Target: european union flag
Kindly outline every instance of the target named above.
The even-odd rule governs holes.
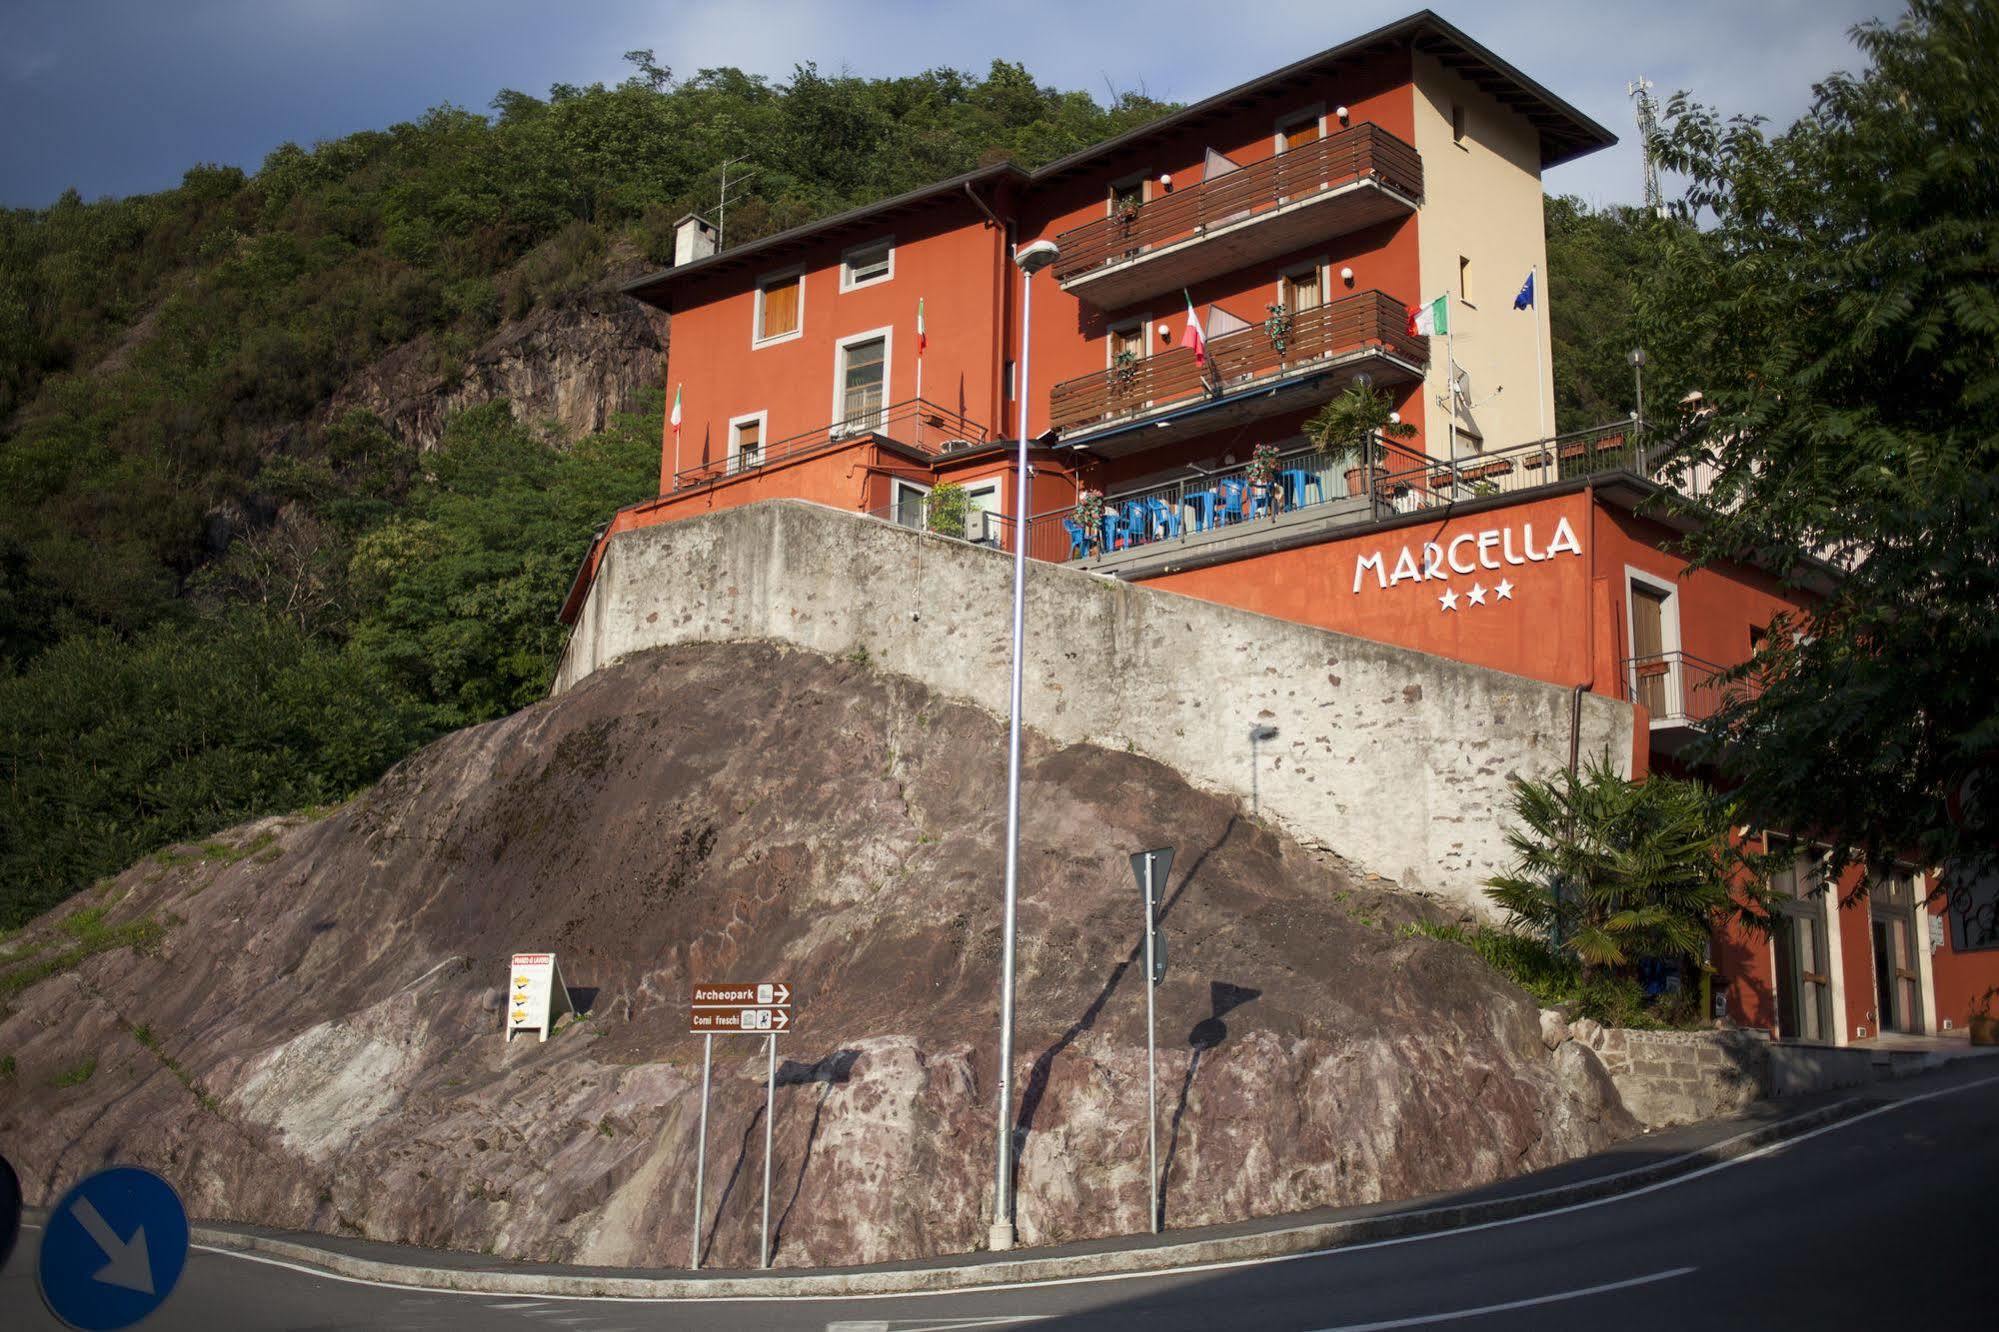
[[[1534,274],[1531,269],[1521,289],[1513,301],[1513,308],[1517,310],[1527,309],[1533,307],[1535,303],[1535,285]]]

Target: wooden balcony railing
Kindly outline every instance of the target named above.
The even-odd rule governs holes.
[[[1051,424],[1064,434],[1156,408],[1215,395],[1261,380],[1309,371],[1336,357],[1376,349],[1420,368],[1428,365],[1428,340],[1408,334],[1405,307],[1372,289],[1294,314],[1281,344],[1260,324],[1208,341],[1208,365],[1198,366],[1192,351],[1183,346],[1126,365],[1060,382],[1051,389]]]
[[[1417,149],[1377,126],[1365,123],[1140,205],[1130,217],[1114,215],[1059,234],[1061,255],[1052,269],[1058,282],[1068,282],[1098,268],[1198,234],[1207,229],[1232,223],[1362,180],[1373,180],[1415,203],[1421,203],[1423,188],[1422,164]]]
[[[749,455],[725,455],[676,471],[672,484],[672,492],[753,473],[823,451],[877,436],[932,454],[988,440],[985,427],[956,410],[922,399],[910,399],[775,441]]]

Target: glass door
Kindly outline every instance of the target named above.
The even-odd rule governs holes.
[[[1816,901],[1782,906],[1776,936],[1779,1037],[1812,1042],[1828,1042],[1832,1026],[1830,1006],[1830,979],[1825,925]]]

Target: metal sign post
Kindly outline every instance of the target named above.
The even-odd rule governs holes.
[[[770,1265],[770,1210],[774,1101],[776,1065],[775,1060],[775,1032],[767,1038],[767,1094],[765,1147],[763,1165],[762,1233],[760,1266],[767,1269]]]
[[[713,1032],[704,1033],[704,1050],[701,1109],[698,1138],[694,1204],[694,1221],[691,1245],[690,1269],[698,1270],[700,1262],[703,1209],[703,1192],[713,1049]]]
[[[1133,854],[1130,858],[1135,876],[1142,890],[1147,1034],[1147,1076],[1149,1179],[1149,1221],[1152,1234],[1159,1234],[1160,1222],[1156,1095],[1156,1030],[1154,988],[1163,977],[1163,940],[1158,937],[1156,910],[1157,890],[1170,872],[1174,852],[1171,847]]]
[[[782,981],[734,985],[694,985],[690,1008],[690,1033],[705,1037],[700,1128],[698,1140],[691,1268],[699,1268],[705,1170],[705,1152],[714,1035],[764,1035],[767,1043],[767,1085],[760,1266],[770,1266],[770,1204],[776,1071],[775,1050],[776,1035],[790,1028],[792,989]]]

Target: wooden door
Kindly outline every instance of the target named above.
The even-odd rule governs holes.
[[[1636,701],[1645,707],[1654,721],[1674,714],[1668,662],[1665,658],[1665,628],[1666,594],[1634,584],[1631,589],[1633,665]]]

